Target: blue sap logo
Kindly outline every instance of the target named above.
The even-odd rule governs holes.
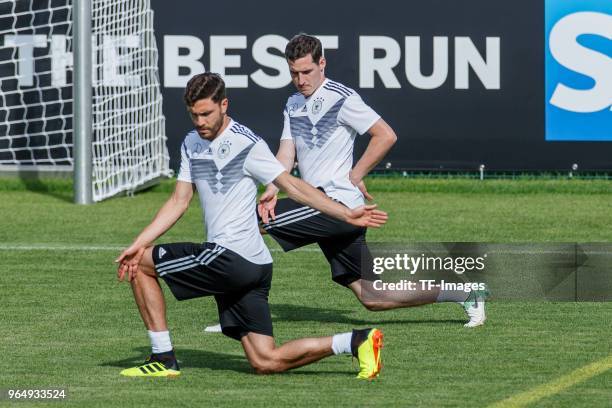
[[[546,141],[612,141],[612,0],[545,0],[545,32],[546,36],[545,59],[545,89]]]

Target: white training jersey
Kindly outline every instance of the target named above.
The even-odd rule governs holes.
[[[356,135],[365,133],[381,117],[368,106],[355,91],[337,82],[325,79],[321,86],[309,97],[305,98],[300,92],[289,97],[284,112],[284,126],[281,140],[293,140],[296,147],[298,166],[302,179],[316,187],[322,187],[327,195],[341,202],[351,209],[364,204],[363,194],[348,180],[353,163],[353,149]]]
[[[200,137],[196,130],[187,134],[181,148],[181,162],[178,180],[195,184],[198,192],[205,222],[208,242],[212,242],[234,251],[247,260],[256,264],[272,263],[271,255],[260,234],[256,214],[257,183],[269,184],[285,170],[272,153],[266,143],[249,129],[232,120],[226,129],[211,142]]]

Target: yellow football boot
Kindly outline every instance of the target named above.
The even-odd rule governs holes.
[[[372,380],[378,376],[382,368],[381,355],[381,349],[383,345],[383,333],[376,328],[359,330],[353,330],[351,342],[351,347],[353,355],[358,359],[360,368],[359,375],[355,378]]]
[[[180,375],[180,370],[175,359],[172,363],[168,362],[163,362],[151,357],[149,357],[142,365],[122,370],[120,373],[122,376],[133,377],[176,377]]]

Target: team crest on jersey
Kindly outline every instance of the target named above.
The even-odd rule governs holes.
[[[194,152],[197,154],[201,153],[203,148],[202,144],[198,143],[196,143],[194,147]]]
[[[316,115],[321,111],[324,100],[324,99],[319,97],[314,100],[312,107],[312,112],[315,116]]]
[[[227,140],[222,143],[221,144],[218,150],[218,154],[219,159],[225,159],[230,153],[230,148],[231,144],[232,143]]]
[[[293,116],[298,107],[298,104],[296,103],[289,105],[288,110],[289,116]]]

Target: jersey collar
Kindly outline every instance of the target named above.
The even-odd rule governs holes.
[[[227,136],[231,134],[231,128],[234,126],[235,122],[230,116],[229,118],[230,120],[226,128],[212,141],[211,140],[211,144],[216,144],[220,143],[218,141]]]

